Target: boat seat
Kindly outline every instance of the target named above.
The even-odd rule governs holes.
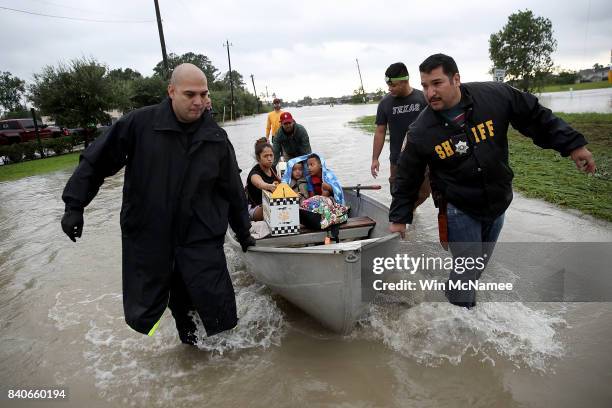
[[[257,240],[257,246],[276,247],[317,244],[322,244],[328,234],[328,231],[315,230],[304,228],[300,228],[300,234],[280,236],[270,236]],[[340,240],[353,239],[363,239],[368,237],[376,222],[369,217],[365,216],[349,218],[347,222],[339,226],[339,236]]]

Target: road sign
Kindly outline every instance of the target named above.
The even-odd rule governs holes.
[[[504,80],[505,75],[506,71],[505,69],[496,69],[498,68],[494,69],[494,80],[498,82],[503,82]]]

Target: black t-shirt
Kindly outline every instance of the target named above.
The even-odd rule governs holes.
[[[422,91],[415,89],[406,97],[395,97],[388,93],[379,103],[376,118],[376,125],[387,125],[390,135],[390,160],[394,165],[398,161],[403,141],[409,126],[418,116],[427,104]]]
[[[251,177],[255,174],[261,176],[264,182],[271,184],[275,181],[278,181],[272,168],[272,175],[268,176],[261,168],[257,163],[251,170],[248,175],[247,180],[247,190],[249,198],[249,203],[253,205],[262,205],[262,191],[254,185],[253,185],[251,181]]]
[[[194,122],[185,123],[178,120],[174,111],[171,110],[173,115],[182,131],[179,135],[179,141],[185,150],[185,151],[189,151],[190,146],[193,138],[194,133],[199,129],[204,120],[204,115]]]

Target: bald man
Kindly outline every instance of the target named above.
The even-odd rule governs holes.
[[[237,323],[235,296],[223,249],[224,238],[229,222],[244,250],[255,243],[249,232],[250,225],[246,199],[233,149],[225,131],[217,125],[205,108],[209,100],[207,81],[203,72],[192,64],[182,64],[175,68],[168,87],[168,98],[159,104],[142,108],[125,115],[81,154],[79,165],[68,181],[62,197],[66,207],[61,223],[63,230],[74,243],[82,234],[84,209],[96,195],[105,178],[114,175],[125,166],[122,208],[120,218],[122,236],[123,300],[125,318],[128,325],[137,331],[152,336],[167,306],[171,310],[182,343],[195,345],[198,340],[194,315],[198,312],[208,336],[233,328]]]

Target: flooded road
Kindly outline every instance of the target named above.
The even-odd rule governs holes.
[[[69,400],[45,405],[84,407],[196,407],[403,407],[522,406],[537,407],[612,406],[612,303],[531,304],[515,303],[482,303],[471,312],[442,303],[377,302],[349,337],[327,332],[306,315],[253,281],[245,271],[239,256],[227,248],[228,261],[236,289],[239,319],[238,330],[203,340],[197,349],[182,345],[178,340],[171,315],[167,311],[156,334],[150,338],[131,331],[123,320],[121,293],[121,254],[119,220],[123,174],[108,179],[86,212],[83,238],[75,245],[64,236],[58,224],[64,208],[59,196],[71,172],[65,171],[0,184],[0,362],[1,406],[40,406],[36,403],[7,401],[6,390],[67,387]],[[372,137],[345,125],[360,115],[375,114],[376,105],[302,108],[290,110],[297,122],[306,126],[314,150],[322,154],[344,183],[373,183],[369,173]],[[500,240],[530,242],[571,241],[579,242],[612,241],[610,224],[517,195],[508,213]],[[253,142],[265,133],[264,115],[244,119],[225,127],[236,149],[240,166],[247,170],[254,164]],[[417,211],[414,236],[418,241],[435,242],[437,232],[433,206],[430,199]],[[376,182],[384,187],[373,196],[388,204],[388,161],[381,160],[382,174]],[[388,157],[387,144],[381,158]]]

